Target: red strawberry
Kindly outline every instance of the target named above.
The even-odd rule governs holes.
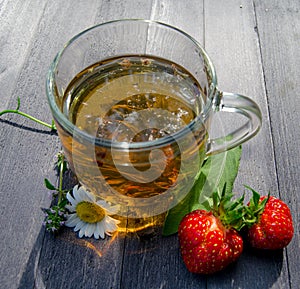
[[[288,207],[283,201],[272,196],[268,197],[260,197],[257,192],[256,192],[250,188],[254,194],[252,199],[248,205],[251,211],[257,212],[255,224],[250,227],[248,231],[248,239],[251,245],[256,248],[265,249],[281,249],[285,247],[289,244],[292,239],[294,231],[292,217],[290,211]]]
[[[178,235],[179,237],[181,254],[186,265],[189,271],[195,273],[210,274],[221,270],[233,262],[236,261],[242,252],[243,248],[243,243],[242,239],[234,229],[226,229],[218,217],[215,217],[213,213],[203,210],[195,210],[184,217],[179,226]]]

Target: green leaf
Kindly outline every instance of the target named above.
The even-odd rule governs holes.
[[[68,202],[68,200],[65,196],[60,202],[59,205],[58,203],[59,208],[64,209]]]
[[[45,177],[44,182],[44,183],[47,189],[52,190],[57,190],[55,186],[47,179]]]
[[[167,236],[176,233],[181,220],[188,213],[197,209],[204,209],[209,210],[209,209],[213,203],[212,196],[212,192],[219,192],[219,197],[220,199],[224,187],[226,183],[225,194],[230,194],[233,188],[234,182],[238,172],[242,149],[240,146],[228,151],[207,157],[202,166],[198,174],[198,177],[188,195],[176,206],[168,211],[163,230],[163,235]]]
[[[252,188],[248,186],[244,186],[252,192],[252,197],[249,202],[249,207],[248,205],[246,209],[245,219],[245,223],[249,226],[250,226],[257,222],[260,216],[263,212],[268,201],[270,194],[269,192],[268,196],[261,201],[260,198],[260,194]]]
[[[256,191],[250,187],[246,185],[245,184],[245,188],[249,189],[252,193],[252,198],[250,200],[250,206],[252,206],[256,208],[258,207],[260,198],[260,194]]]

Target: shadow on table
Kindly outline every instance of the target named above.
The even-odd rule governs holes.
[[[21,279],[19,288],[52,288],[73,288],[120,288],[124,289],[141,288],[145,289],[168,288],[213,288],[217,289],[221,288],[262,289],[271,288],[281,273],[283,262],[283,251],[268,252],[254,251],[250,247],[246,249],[238,262],[233,264],[223,271],[208,277],[190,273],[186,269],[181,259],[177,236],[148,238],[132,237],[123,235],[115,238],[107,238],[103,240],[85,239],[79,239],[71,229],[66,228],[56,237],[48,233],[42,228],[34,246]]]
[[[165,238],[161,238],[161,242],[165,243],[157,246],[156,250],[149,250],[152,245],[136,240],[130,240],[126,245],[126,254],[124,260],[123,276],[129,275],[135,272],[125,284],[124,283],[122,289],[139,288],[168,288],[172,289],[176,288],[184,289],[205,288],[218,289],[222,288],[259,289],[263,289],[272,288],[274,283],[276,283],[281,273],[283,262],[283,251],[263,252],[254,250],[246,247],[240,259],[221,272],[208,276],[190,273],[186,269],[179,252],[179,243],[176,247],[177,235]],[[137,288],[135,284],[141,284]]]
[[[60,234],[56,236],[51,235],[42,228],[39,234],[28,261],[20,282],[19,288],[35,288],[40,289],[45,288],[49,288],[53,289],[58,288],[70,288],[74,289],[83,288],[109,288],[107,284],[115,288],[119,287],[121,275],[120,275],[122,263],[124,242],[124,238],[107,238],[101,241],[93,239],[81,239],[70,229],[64,228]]]
[[[271,288],[281,273],[283,262],[283,251],[268,252],[256,251],[246,247],[240,259],[225,270],[217,274],[208,277],[190,273],[186,268],[180,255],[179,246],[177,235],[166,237],[161,236],[161,228],[152,228],[141,233],[128,234],[120,233],[115,237],[107,237],[103,240],[96,240],[92,238],[85,238],[81,239],[69,228],[63,228],[59,235],[55,236],[49,233],[42,227],[33,248],[20,282],[20,289],[34,288],[39,289],[48,288],[52,289],[109,288],[135,289],[178,288],[213,288],[218,289],[222,288],[261,289]],[[70,170],[64,179],[66,187],[73,187],[75,180]]]
[[[28,125],[28,126],[11,121],[10,120],[0,119],[0,123],[2,123],[10,125],[13,127],[15,127],[24,130],[36,133],[39,133],[47,135],[57,135],[57,132],[48,128],[45,129],[35,128]]]
[[[227,268],[223,271],[212,276],[208,277],[209,288],[221,288],[264,289],[273,288],[273,284],[277,282],[282,270],[283,262],[283,250],[273,251],[268,251],[256,250],[247,246],[244,250],[242,255],[238,261]]]

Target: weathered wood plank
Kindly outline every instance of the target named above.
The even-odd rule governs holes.
[[[53,174],[51,161],[55,152],[59,150],[59,142],[56,136],[45,137],[32,132],[33,137],[28,135],[28,131],[15,128],[19,132],[9,139],[8,134],[12,132],[9,123],[1,121],[1,137],[4,150],[1,151],[3,163],[1,177],[3,192],[3,205],[6,209],[2,211],[7,217],[2,225],[10,225],[11,231],[4,240],[12,238],[16,241],[10,243],[14,249],[13,254],[8,254],[9,248],[5,248],[0,260],[7,263],[8,267],[3,273],[8,288],[17,288],[19,283],[20,288],[79,288],[99,287],[104,288],[117,288],[120,283],[124,239],[118,238],[111,245],[109,239],[103,242],[95,241],[83,241],[76,238],[75,234],[69,229],[57,239],[48,235],[44,236],[44,229],[40,227],[43,216],[39,208],[43,204],[46,208],[50,203],[45,201],[47,195],[43,193],[43,177]],[[73,1],[65,1],[63,6],[58,3],[48,2],[43,9],[42,17],[37,23],[26,52],[21,58],[22,62],[19,67],[18,78],[9,101],[9,107],[16,103],[16,97],[20,96],[24,110],[38,117],[51,120],[50,111],[46,102],[44,86],[46,73],[51,62],[58,50],[62,48],[63,44],[73,36],[84,29],[100,22],[115,19],[132,17],[147,18],[151,10],[151,2],[140,4],[140,10],[131,2],[117,1],[113,3],[109,1],[77,1],[75,6]],[[13,212],[14,207],[22,208],[22,203],[13,202],[19,183],[16,179],[20,175],[24,176],[19,181],[26,184],[22,189],[26,192],[34,191],[30,199],[24,194],[22,200],[26,205],[23,209],[23,219],[20,223],[20,211]],[[25,127],[33,124],[17,116],[8,116],[4,119],[14,122],[21,123]],[[30,174],[25,170],[32,161],[33,156],[36,166],[46,166],[41,172],[32,170]],[[22,231],[23,244],[18,249],[19,239],[15,235]],[[10,179],[10,183],[4,181],[13,170],[16,176]],[[22,158],[10,158],[17,151],[21,154]],[[32,152],[28,151],[31,143],[35,143],[35,148]],[[28,10],[23,10],[24,18],[28,17]],[[30,186],[26,183],[31,179],[35,180]],[[21,140],[22,149],[17,148]],[[32,230],[27,230],[30,222]],[[9,37],[18,37],[14,33]],[[32,1],[32,10],[35,3]]]
[[[37,26],[42,16],[43,10],[46,3],[45,1],[13,1],[13,2],[5,0],[0,3],[0,20],[1,18],[0,33],[1,36],[0,41],[0,78],[1,96],[0,111],[8,107],[9,101],[18,79],[19,72],[23,64],[34,34],[36,33]]]
[[[30,257],[29,261],[20,283],[21,288],[33,288],[28,286],[34,284],[34,288],[71,288],[120,288],[121,266],[124,240],[122,237],[115,239],[106,238],[105,240],[85,239],[78,239],[77,234],[66,228],[59,236],[55,237],[49,234],[46,234],[43,242],[38,242]],[[30,261],[34,262],[35,259],[38,259],[36,267],[30,266]],[[40,254],[35,253],[39,248]]]
[[[300,2],[296,0],[291,1],[255,1],[255,6],[263,61],[266,86],[270,115],[272,133],[275,150],[275,159],[279,185],[279,191],[280,197],[288,203],[292,210],[295,228],[295,234],[292,242],[285,252],[289,267],[289,283],[286,288],[298,288],[300,283],[299,266],[300,268],[300,257],[299,253],[300,243],[300,231],[299,227],[300,213],[299,176],[300,157],[299,153],[300,141],[299,114],[300,107],[298,94],[300,69],[300,52],[299,48],[300,38]]]
[[[184,264],[180,255],[179,244],[177,235],[165,237],[159,235],[155,235],[151,237],[147,237],[127,236],[125,246],[124,265],[122,283],[122,288],[127,289],[135,288],[139,289],[148,288],[164,288],[168,289],[179,288],[206,288],[206,278],[202,276],[188,272]]]
[[[204,41],[204,28],[203,5],[203,1],[190,0],[185,2],[186,1],[176,1],[164,0],[162,1],[158,0],[154,0],[152,6],[152,10],[151,14],[150,19],[160,21],[179,28],[187,33],[193,37],[202,44]]]
[[[41,225],[44,216],[39,207],[48,207],[50,203],[42,181],[46,176],[55,181],[55,174],[53,170],[54,156],[60,148],[58,137],[38,125],[16,115],[0,117],[0,211],[1,267],[0,272],[1,288],[206,288],[250,288],[288,288],[296,288],[299,284],[299,219],[298,170],[300,158],[298,154],[299,140],[297,88],[299,71],[299,1],[254,1],[255,5],[250,1],[242,0],[216,1],[127,0],[77,1],[67,0],[62,4],[57,1],[16,1],[2,0],[0,4],[0,79],[1,93],[0,110],[16,106],[16,100],[20,95],[22,109],[46,121],[52,120],[46,100],[44,85],[46,72],[55,54],[69,38],[86,28],[105,21],[123,18],[142,18],[163,21],[183,29],[204,44],[217,69],[220,88],[229,91],[239,92],[250,96],[256,100],[262,108],[264,125],[260,134],[244,146],[240,171],[235,190],[242,191],[244,182],[263,192],[271,190],[275,195],[279,195],[291,205],[294,215],[296,235],[288,250],[268,253],[246,249],[240,260],[221,273],[207,278],[189,273],[181,260],[177,236],[148,238],[133,236],[126,236],[100,241],[89,239],[80,239],[67,227],[57,239],[46,233]]]
[[[53,173],[51,164],[53,150],[57,150],[58,146],[57,137],[44,132],[43,128],[33,126],[33,130],[26,129],[27,125],[23,127],[24,121],[19,118],[10,116],[5,118],[10,121],[20,121],[21,126],[13,126],[9,123],[0,121],[0,155],[1,159],[0,178],[1,220],[0,224],[1,246],[0,256],[1,264],[1,287],[6,288],[17,288],[31,251],[36,240],[43,216],[40,207],[50,205],[43,187],[43,175]],[[0,32],[1,50],[0,54],[1,62],[1,109],[9,107],[15,108],[17,103],[17,96],[22,96],[23,87],[19,86],[20,72],[26,61],[32,42],[32,38],[37,32],[37,26],[43,14],[44,5],[36,1],[31,3],[20,1],[12,2],[6,1],[1,3]],[[24,100],[21,107],[29,107]]]
[[[127,237],[125,244],[125,249],[123,271],[122,276],[122,288],[126,289],[137,288],[205,288],[206,284],[206,279],[188,272],[185,267],[180,256],[179,245],[177,235],[168,237],[156,236],[155,238],[147,240],[143,239]],[[195,0],[186,2],[184,1],[177,1],[167,0],[161,1],[155,0],[152,5],[152,9],[150,17],[153,20],[161,21],[177,27],[185,31],[195,37],[199,42],[203,42],[203,19],[202,15],[203,9],[202,1]],[[194,19],[189,22],[188,19]]]
[[[1,264],[5,264],[1,269],[1,279],[3,288],[18,288],[20,282],[21,288],[32,288],[36,277],[46,280],[52,284],[58,276],[47,274],[43,271],[39,274],[45,263],[42,257],[50,251],[41,249],[42,245],[44,230],[41,226],[43,219],[43,214],[39,207],[48,207],[50,203],[42,181],[46,177],[54,178],[53,163],[54,155],[60,148],[57,136],[38,132],[44,129],[29,121],[16,115],[5,116],[6,123],[1,117],[0,127],[1,131],[1,166],[0,170],[1,190],[1,244],[8,244],[0,251]],[[2,59],[3,67],[13,68],[10,73],[1,80],[8,84],[1,86],[6,89],[0,92],[7,96],[7,103],[3,103],[5,107],[15,108],[18,96],[21,96],[21,109],[41,119],[50,121],[51,117],[45,94],[45,76],[51,61],[57,52],[70,37],[94,23],[96,0],[87,5],[85,1],[78,1],[75,8],[73,1],[65,2],[63,6],[45,1],[43,6],[40,1],[20,1],[7,3],[6,10],[1,10],[5,15],[4,19],[7,24],[1,25],[6,45]],[[66,263],[74,264],[73,259],[69,258]],[[44,245],[46,249],[48,245],[46,237]],[[27,130],[31,125],[34,130]],[[43,253],[40,260],[40,249]],[[17,126],[10,125],[17,122]]]
[[[226,1],[226,5],[220,5],[220,1],[205,1],[205,46],[216,67],[220,88],[226,91],[237,92],[251,97],[260,105],[263,116],[263,126],[260,133],[253,139],[244,145],[239,174],[236,183],[235,190],[240,193],[244,192],[243,184],[247,184],[266,195],[269,190],[274,194],[278,196],[276,169],[274,165],[273,144],[271,135],[269,115],[260,50],[260,45],[256,29],[261,27],[256,22],[254,6],[250,1],[242,1],[232,0]],[[235,268],[217,278],[209,278],[210,288],[220,288],[220,283],[224,287],[242,288],[247,284],[251,284],[251,288],[286,288],[288,280],[287,260],[281,253],[261,254],[247,248]],[[268,267],[268,275],[264,271],[264,267]]]

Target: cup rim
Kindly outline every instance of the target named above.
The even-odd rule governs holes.
[[[187,134],[191,132],[198,122],[204,122],[208,116],[213,104],[213,100],[217,87],[217,78],[214,66],[210,58],[204,49],[196,39],[184,31],[176,27],[166,23],[154,20],[138,19],[119,19],[101,23],[90,27],[80,32],[67,41],[60,51],[56,55],[49,68],[46,79],[46,91],[48,102],[53,113],[55,112],[55,116],[54,118],[70,135],[78,137],[100,146],[123,150],[126,149],[131,150],[150,149],[162,147],[176,140],[184,138]],[[205,105],[201,114],[196,116],[193,120],[181,129],[174,133],[152,141],[136,142],[121,142],[100,138],[92,135],[78,128],[66,117],[58,106],[55,100],[55,95],[56,91],[55,86],[55,72],[61,58],[66,50],[76,39],[92,30],[96,29],[100,27],[123,22],[142,22],[159,26],[162,26],[175,31],[192,41],[197,48],[200,49],[202,55],[208,65],[211,78],[211,83],[208,89],[207,102]]]

